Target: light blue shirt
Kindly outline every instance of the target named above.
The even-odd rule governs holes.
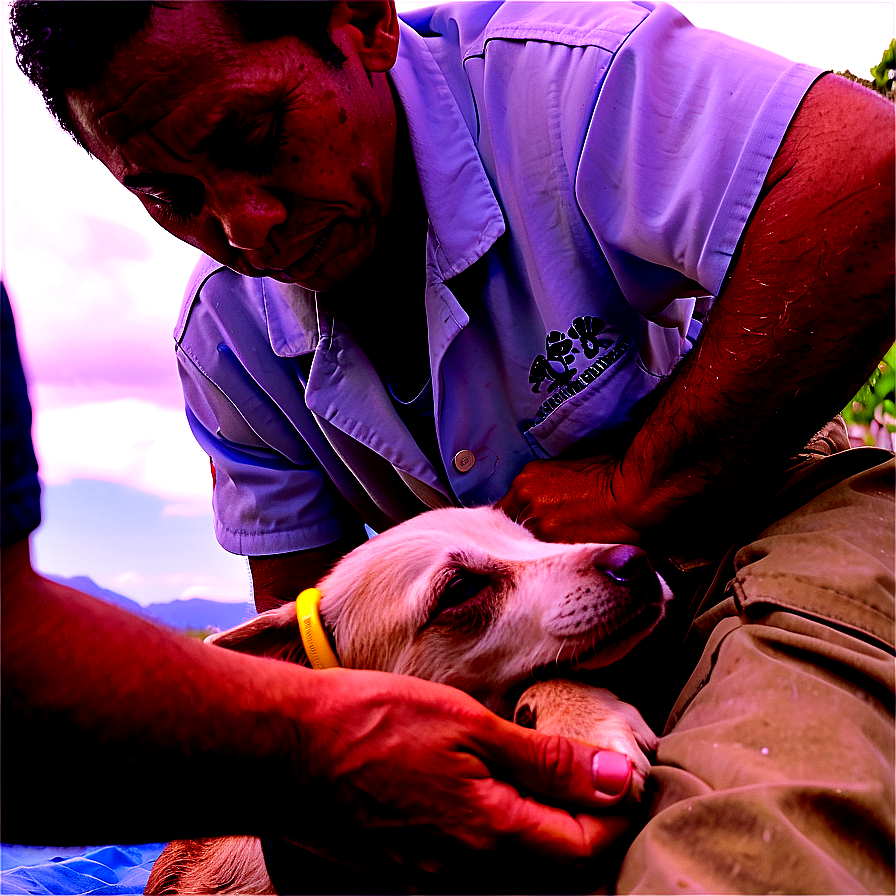
[[[820,72],[718,34],[695,29],[671,7],[650,3],[517,3],[455,3],[405,15],[398,59],[390,75],[406,115],[429,221],[424,292],[435,417],[442,464],[432,465],[411,437],[374,368],[322,295],[267,279],[244,278],[206,258],[196,270],[175,336],[190,425],[216,467],[214,506],[218,541],[230,552],[258,555],[307,549],[333,542],[363,519],[378,530],[430,506],[491,503],[503,496],[524,464],[615,429],[685,354],[700,326],[694,315],[718,295],[775,153],[798,104]],[[480,267],[461,292],[449,281],[475,264]]]

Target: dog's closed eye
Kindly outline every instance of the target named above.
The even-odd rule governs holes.
[[[486,630],[500,607],[510,581],[508,574],[501,568],[478,569],[466,563],[462,564],[456,559],[444,569],[432,594],[430,616],[424,626],[451,632],[454,636],[474,637]]]

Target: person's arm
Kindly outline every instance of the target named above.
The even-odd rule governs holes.
[[[27,540],[2,551],[2,832],[4,841],[29,843],[138,842],[240,833],[267,833],[339,843],[354,830],[382,830],[397,854],[409,842],[438,858],[439,846],[524,849],[552,860],[575,861],[597,855],[625,829],[626,819],[552,808],[518,792],[519,785],[587,812],[617,803],[628,784],[605,770],[594,748],[558,737],[547,737],[505,722],[459,691],[410,677],[342,669],[314,671],[282,662],[239,654],[195,641],[38,575],[32,570]]]
[[[637,542],[696,498],[755,500],[763,474],[777,469],[850,399],[893,341],[894,105],[863,87],[836,76],[825,76],[810,89],[777,153],[728,282],[715,303],[701,340],[674,372],[660,398],[621,457],[534,461],[521,472],[499,505],[545,540]]]
[[[252,556],[248,558],[251,573],[255,606],[259,613],[294,600],[299,593],[306,588],[315,586],[343,556],[359,544],[356,538],[346,538],[333,544],[310,550],[262,556]]]

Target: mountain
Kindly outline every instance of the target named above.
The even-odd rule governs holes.
[[[156,603],[143,608],[146,614],[167,625],[176,628],[188,628],[203,629],[211,626],[221,629],[228,629],[243,622],[254,614],[254,608],[247,603],[237,603],[221,602],[198,598],[184,600],[176,600],[169,603]]]
[[[65,577],[53,575],[44,575],[49,579],[119,606],[133,613],[140,615],[146,615],[143,607],[134,601],[121,595],[98,586],[93,580],[86,576]]]
[[[196,629],[215,628],[224,630],[239,624],[254,615],[254,608],[248,603],[230,603],[198,598],[151,604],[144,607],[130,599],[107,589],[102,588],[86,576],[67,577],[47,575],[49,579],[76,589],[141,616],[148,617],[170,627],[179,629],[190,628]]]

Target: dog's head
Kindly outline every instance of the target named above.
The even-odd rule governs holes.
[[[321,618],[343,666],[409,674],[461,688],[501,715],[510,716],[518,687],[542,669],[545,678],[567,673],[571,667],[595,669],[621,658],[657,625],[671,594],[640,549],[625,545],[543,543],[495,508],[433,510],[379,535],[344,557],[319,585]],[[295,609],[291,603],[207,640],[225,647],[302,662],[304,656]]]

